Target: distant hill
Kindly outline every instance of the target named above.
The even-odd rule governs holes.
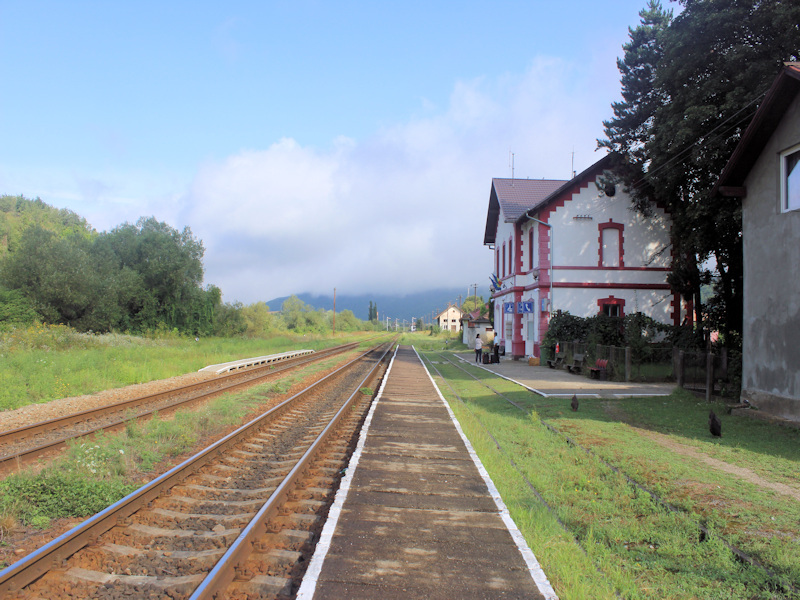
[[[36,225],[53,232],[62,237],[67,235],[78,234],[89,237],[97,234],[85,219],[68,209],[58,209],[44,202],[39,198],[29,199],[22,196],[0,195],[0,259],[17,248],[23,233],[28,227]]]
[[[366,294],[356,295],[336,294],[336,311],[351,310],[357,318],[364,320],[368,318],[369,302],[377,304],[379,319],[389,318],[410,321],[421,317],[427,323],[450,304],[458,304],[460,294],[462,303],[467,293],[467,288],[461,289],[439,289],[405,295]],[[333,296],[315,295],[304,293],[296,295],[299,299],[317,309],[333,310]],[[279,310],[288,296],[265,301],[271,310]],[[478,287],[478,294],[488,299],[488,290]]]

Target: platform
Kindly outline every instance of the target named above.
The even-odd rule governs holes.
[[[251,358],[206,366],[198,370],[198,372],[210,372],[218,374],[265,364],[277,363],[294,358],[307,355],[314,353],[314,350],[306,349],[281,353]]]
[[[501,598],[552,599],[557,598],[539,564],[509,516],[505,506],[413,348],[401,347],[395,356],[371,411],[297,597],[305,600],[443,598]]]
[[[574,393],[577,397],[614,398],[660,396],[668,396],[674,391],[676,383],[657,383],[605,381],[588,378],[579,374],[573,374],[562,368],[550,368],[546,366],[530,366],[527,361],[501,357],[500,363],[484,364],[475,364],[475,353],[454,353],[464,364],[469,363],[516,383],[543,397],[571,397]]]

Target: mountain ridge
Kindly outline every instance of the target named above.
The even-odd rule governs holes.
[[[467,294],[467,288],[451,288],[430,290],[402,295],[376,294],[363,294],[353,295],[336,293],[336,313],[350,309],[357,318],[367,321],[370,301],[377,306],[379,320],[385,320],[387,315],[392,322],[396,319],[410,321],[420,318],[427,324],[450,304],[458,305],[459,301],[463,302]],[[316,309],[333,310],[333,296],[301,293],[294,296]],[[265,302],[273,310],[280,310],[283,302],[291,296],[283,296]],[[477,294],[482,295],[488,291],[479,289]]]

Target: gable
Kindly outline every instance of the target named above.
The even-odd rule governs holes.
[[[527,211],[538,206],[541,202],[564,184],[565,180],[539,179],[541,180],[493,178],[487,215],[484,239],[484,245],[495,244],[499,222],[502,214],[503,222],[512,223]]]

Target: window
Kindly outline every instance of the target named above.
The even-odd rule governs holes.
[[[621,298],[615,298],[613,295],[607,298],[598,299],[597,303],[599,308],[599,314],[611,317],[624,317],[624,310],[625,300]]]
[[[505,277],[506,273],[506,247],[504,242],[502,249],[502,277]]]
[[[796,210],[800,209],[800,144],[781,153],[781,208],[782,212]]]
[[[529,269],[534,269],[534,229],[532,226],[529,231]]]
[[[624,252],[623,248],[624,240],[623,234],[624,230],[624,225],[620,223],[614,223],[609,218],[609,222],[599,224],[599,255],[598,266],[603,267],[624,267]]]

